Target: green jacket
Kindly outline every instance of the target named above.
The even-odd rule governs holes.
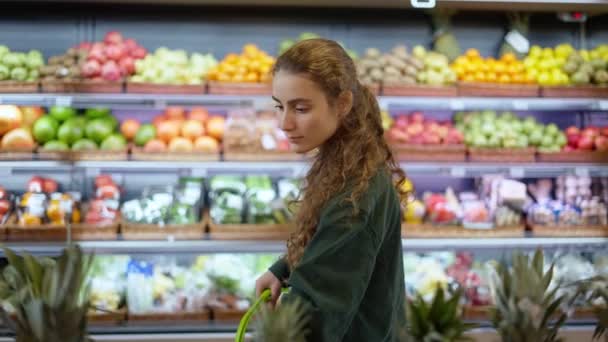
[[[313,306],[313,334],[308,341],[341,342],[387,342],[402,341],[405,327],[405,292],[401,235],[401,214],[398,195],[387,171],[380,171],[371,179],[368,190],[359,199],[359,214],[353,217],[352,204],[343,200],[350,195],[350,191],[345,191],[331,199],[321,213],[317,230],[298,265],[290,272],[285,261],[281,259],[269,269],[280,280],[286,280],[291,289],[281,300],[286,302],[298,297]]]

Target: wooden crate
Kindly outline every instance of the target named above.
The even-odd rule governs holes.
[[[608,237],[608,226],[590,225],[592,226],[552,226],[534,225],[530,225],[532,231],[534,236],[541,237]]]
[[[481,306],[465,305],[463,308],[463,312],[462,314],[465,320],[481,321],[485,321],[489,320],[490,310],[491,306]]]
[[[458,96],[483,97],[540,97],[540,89],[538,85],[520,84],[500,84],[486,83],[464,82],[460,82],[458,85]]]
[[[70,155],[71,155],[72,161],[122,161],[128,159],[128,149],[123,150],[115,151],[106,150],[84,151],[72,151]]]
[[[490,229],[468,229],[461,226],[453,225],[448,225],[444,226],[425,223],[426,224],[414,224],[402,223],[402,236],[406,238],[500,238],[525,237],[525,225],[521,225],[505,227],[497,227]]]
[[[123,239],[128,240],[165,240],[169,239],[180,240],[199,240],[204,237],[205,227],[204,223],[202,221],[194,224],[174,225],[168,225],[162,226],[151,224],[147,224],[131,223],[123,220],[121,223],[121,231]]]
[[[447,86],[415,85],[382,84],[382,95],[387,96],[400,96],[423,97],[456,97],[458,94],[458,89],[454,86]]]
[[[206,94],[206,84],[193,85],[189,85],[161,84],[149,83],[127,82],[126,85],[126,93],[151,94]]]
[[[462,162],[466,161],[466,147],[463,145],[427,145],[405,144],[395,144],[391,146],[396,156],[399,161],[422,161],[439,162],[443,161],[448,162]]]
[[[127,313],[127,319],[129,322],[144,323],[153,323],[164,322],[166,323],[178,321],[186,321],[207,322],[211,320],[211,315],[208,309],[200,312],[188,312],[166,313]]]
[[[35,147],[31,148],[19,149],[0,149],[0,160],[33,160],[35,155]]]
[[[576,163],[576,162],[585,163],[608,163],[608,152],[598,151],[586,151],[576,150],[574,151],[565,151],[550,153],[538,152],[537,158],[539,162],[558,163],[567,163],[571,162]]]
[[[208,228],[209,237],[214,240],[279,240],[283,241],[287,239],[295,227],[293,223],[281,224],[220,224],[214,223],[210,217],[208,212],[205,212],[203,220]]]
[[[87,319],[89,325],[97,326],[116,325],[123,323],[127,320],[127,312],[124,308],[114,312],[91,312],[87,313]]]
[[[187,153],[189,152],[144,152],[142,148],[135,147],[131,149],[131,159],[141,161],[157,161],[161,162],[180,161],[220,161],[220,153],[213,154],[196,152]]]
[[[602,99],[608,98],[608,87],[604,86],[597,86],[590,85],[586,86],[567,86],[545,87],[541,87],[541,96],[549,98],[604,98]]]
[[[215,308],[211,308],[212,314],[212,320],[218,322],[234,323],[238,323],[248,310],[225,309]]]
[[[266,95],[270,96],[272,92],[271,83],[233,83],[213,82],[208,83],[208,93],[216,95]]]
[[[39,93],[39,82],[29,82],[7,81],[0,81],[0,93]]]
[[[71,239],[75,241],[85,241],[90,240],[94,241],[109,240],[117,240],[120,226],[120,221],[117,220],[116,222],[110,225],[105,225],[101,226],[83,223],[73,224],[71,231]]]
[[[535,159],[536,148],[468,148],[469,160],[473,162],[486,162],[507,163],[511,162],[522,163],[528,163],[535,162],[536,158]]]
[[[124,82],[107,82],[103,81],[81,80],[83,81],[75,82],[69,86],[77,93],[124,93]]]
[[[302,161],[306,158],[303,154],[299,154],[291,152],[268,151],[256,153],[232,151],[227,150],[223,154],[223,160],[228,161],[249,161],[253,162],[268,161]]]

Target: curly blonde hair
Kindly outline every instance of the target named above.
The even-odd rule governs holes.
[[[332,197],[344,190],[348,183],[353,189],[348,201],[353,205],[353,215],[358,214],[357,200],[367,190],[369,181],[380,168],[385,168],[392,174],[403,204],[406,194],[400,189],[405,179],[405,174],[398,164],[384,138],[384,133],[381,123],[381,113],[376,99],[369,89],[358,81],[355,64],[342,47],[334,41],[323,39],[308,39],[296,44],[278,58],[273,70],[273,75],[280,71],[305,75],[317,84],[324,93],[330,105],[345,91],[351,91],[354,99],[351,111],[340,120],[336,133],[320,147],[305,178],[303,190],[297,204],[296,228],[287,241],[287,254],[286,259],[291,269],[297,265],[316,230],[321,210]]]

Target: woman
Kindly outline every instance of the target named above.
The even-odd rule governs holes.
[[[291,289],[280,301],[289,301],[298,298],[310,304],[314,311],[313,341],[363,341],[367,342],[396,341],[405,325],[404,302],[405,291],[402,260],[400,200],[406,195],[398,191],[405,178],[384,139],[379,108],[374,95],[358,81],[354,62],[336,42],[322,39],[310,39],[298,43],[278,58],[273,71],[273,97],[281,122],[281,128],[286,134],[293,150],[299,154],[317,150],[305,181],[296,216],[296,229],[287,242],[287,254],[256,281],[256,291],[258,295],[266,288],[272,289],[272,305],[276,304],[282,285],[288,285]]]

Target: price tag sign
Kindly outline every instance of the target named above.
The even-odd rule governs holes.
[[[603,111],[608,111],[608,101],[599,101],[599,109]],[[1,98],[0,100],[1,102]]]
[[[435,6],[435,0],[410,0],[412,7],[417,8],[434,8]]]
[[[524,178],[525,174],[525,172],[524,168],[520,167],[512,167],[509,169],[509,173],[511,177],[516,178]]]
[[[512,104],[514,110],[521,111],[525,111],[529,110],[529,105],[527,101],[515,100]]]
[[[72,98],[67,96],[58,96],[57,98],[56,96],[55,102],[56,106],[64,107],[68,107],[72,105]]]
[[[451,100],[450,103],[450,109],[454,111],[461,111],[465,109],[465,106],[463,101],[461,100]]]
[[[506,35],[505,40],[508,44],[512,46],[517,52],[522,53],[527,53],[530,48],[530,44],[529,40],[525,37],[517,30],[512,30]]]
[[[464,167],[461,167],[458,166],[450,168],[450,174],[452,177],[461,178],[465,177],[466,173],[466,171]]]
[[[589,169],[584,167],[578,167],[574,170],[575,175],[579,177],[589,177]]]

